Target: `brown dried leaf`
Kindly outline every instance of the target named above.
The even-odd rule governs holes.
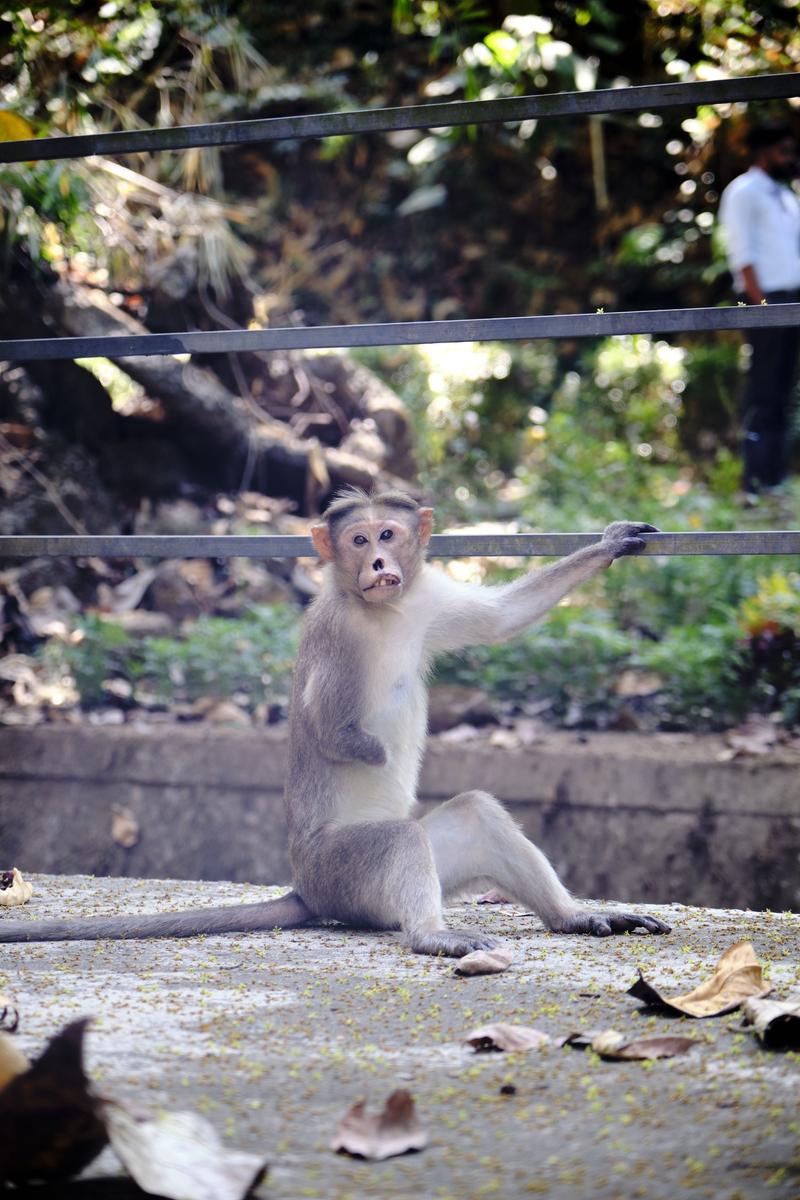
[[[506,904],[513,903],[495,888],[477,897],[477,903],[482,904]]]
[[[26,1057],[19,1049],[9,1034],[0,1032],[0,1091],[14,1078],[26,1072],[30,1065]]]
[[[88,1021],[84,1019],[70,1024],[54,1037],[28,1070],[15,1076],[0,1093],[0,1182],[24,1183],[28,1181],[68,1178],[79,1173],[100,1153],[108,1140],[103,1122],[98,1114],[100,1103],[92,1093],[82,1062],[82,1044]]]
[[[490,951],[474,951],[461,958],[454,968],[454,974],[462,976],[473,976],[500,973],[508,969],[514,959],[511,951],[502,947],[498,947]]]
[[[9,871],[0,871],[0,906],[18,906],[27,902],[33,894],[33,886],[24,880],[18,869],[14,867]]]
[[[115,803],[112,807],[112,838],[116,843],[125,848],[132,848],[139,840],[140,832],[138,822],[130,809]]]
[[[377,1161],[409,1152],[421,1150],[427,1144],[428,1136],[418,1122],[413,1099],[407,1090],[400,1089],[393,1092],[388,1099],[382,1112],[377,1117],[366,1113],[364,1100],[358,1101],[343,1118],[331,1143],[331,1148],[338,1152]]]
[[[0,1030],[5,1030],[10,1033],[15,1031],[19,1023],[19,1014],[17,1009],[12,1000],[6,996],[0,993]]]
[[[771,1049],[800,1050],[800,998],[786,1002],[753,997],[745,1000],[742,1005],[744,1022],[761,1040],[764,1046]]]
[[[258,1155],[229,1149],[223,1145],[212,1125],[199,1115],[188,1112],[161,1112],[152,1119],[140,1120],[118,1103],[105,1103],[103,1113],[111,1145],[129,1173],[143,1191],[173,1200],[243,1200],[263,1177],[266,1169],[266,1161]]]
[[[529,1027],[511,1025],[500,1022],[480,1027],[469,1034],[465,1041],[474,1047],[477,1052],[491,1051],[495,1050],[513,1052],[539,1050],[551,1040],[548,1035]]]
[[[594,1035],[591,1041],[591,1048],[604,1059],[612,1061],[625,1060],[649,1060],[673,1057],[685,1053],[699,1043],[695,1039],[678,1036],[659,1036],[639,1038],[627,1041],[623,1035],[612,1029],[608,1029]]]
[[[733,757],[744,756],[755,756],[767,754],[775,745],[778,739],[778,732],[774,723],[766,717],[758,715],[751,715],[740,725],[726,734],[726,739],[733,752]]]
[[[640,970],[638,979],[627,993],[648,1004],[691,1017],[713,1017],[734,1011],[747,997],[764,997],[773,989],[765,984],[761,967],[750,942],[740,942],[729,948],[720,958],[712,978],[687,994],[672,998],[665,997],[643,978]]]

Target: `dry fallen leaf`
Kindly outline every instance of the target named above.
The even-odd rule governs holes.
[[[628,1040],[620,1033],[612,1029],[608,1029],[594,1035],[591,1041],[592,1050],[606,1060],[649,1060],[673,1057],[685,1053],[699,1043],[695,1039],[677,1036],[658,1036],[639,1038]]]
[[[17,1009],[12,1000],[6,996],[0,993],[0,1030],[5,1030],[8,1032],[13,1032],[17,1029],[19,1022],[19,1014]]]
[[[743,1001],[742,1008],[745,1023],[761,1040],[765,1047],[772,1049],[800,1050],[800,998],[784,1002],[752,997]]]
[[[725,739],[733,752],[731,757],[746,756],[755,756],[768,754],[778,741],[778,732],[774,723],[766,717],[754,714],[748,718],[740,725],[726,734]]]
[[[19,870],[15,867],[10,870],[0,872],[0,906],[14,906],[21,905],[27,902],[33,893],[33,886],[24,880]]]
[[[139,840],[140,833],[138,821],[130,809],[115,803],[112,807],[112,838],[116,843],[125,848],[132,848]]]
[[[382,1112],[376,1116],[365,1113],[365,1104],[363,1100],[355,1103],[342,1120],[330,1145],[333,1150],[354,1156],[378,1161],[412,1151],[419,1151],[427,1144],[428,1136],[418,1122],[413,1099],[407,1090],[400,1089],[393,1092],[388,1099]]]
[[[495,889],[492,889],[487,892],[477,897],[477,904],[507,904],[512,902],[499,891]]]
[[[509,1052],[537,1050],[549,1043],[550,1039],[548,1035],[529,1027],[512,1025],[501,1023],[495,1023],[480,1027],[469,1034],[465,1041],[479,1052],[496,1050]]]
[[[107,1102],[102,1109],[110,1143],[130,1175],[144,1191],[174,1200],[242,1200],[263,1177],[266,1169],[266,1161],[257,1155],[229,1149],[223,1145],[212,1125],[199,1115],[188,1112],[162,1112],[152,1119],[140,1120],[118,1103]]]
[[[0,1033],[0,1092],[13,1079],[17,1076],[25,1073],[28,1069],[30,1064],[25,1056],[20,1050],[12,1038],[6,1033]]]
[[[498,947],[489,951],[474,951],[459,960],[454,969],[455,974],[465,976],[475,976],[502,972],[508,969],[513,959],[511,951],[502,947]]]
[[[108,1140],[104,1126],[98,1114],[99,1102],[92,1092],[82,1063],[82,1043],[88,1021],[84,1019],[70,1024],[54,1037],[28,1070],[15,1076],[0,1092],[0,1182],[24,1183],[28,1181],[66,1178],[76,1175],[98,1155]]]
[[[729,948],[720,958],[712,978],[689,993],[673,998],[665,997],[643,978],[640,970],[638,979],[627,993],[648,1004],[693,1017],[709,1017],[722,1015],[736,1010],[745,998],[766,996],[773,989],[764,982],[761,966],[750,942],[740,942]]]

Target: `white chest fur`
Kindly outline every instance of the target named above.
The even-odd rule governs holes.
[[[423,641],[424,630],[416,614],[407,610],[382,614],[365,632],[368,668],[364,682],[364,707],[363,728],[380,740],[386,752],[386,763],[380,767],[361,764],[349,764],[335,768],[339,804],[337,820],[348,824],[361,821],[400,819],[407,817],[415,802],[417,776],[424,747],[427,718],[427,698],[424,678]]]

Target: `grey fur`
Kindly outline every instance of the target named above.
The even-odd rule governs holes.
[[[446,929],[442,913],[443,900],[471,887],[490,885],[538,912],[548,929],[602,936],[638,927],[655,933],[668,931],[660,921],[630,913],[592,913],[573,901],[543,854],[525,837],[498,801],[483,792],[468,792],[447,802],[421,821],[411,817],[425,728],[425,678],[435,652],[509,637],[539,617],[572,588],[621,555],[637,552],[650,526],[621,522],[609,526],[601,542],[544,569],[497,588],[461,586],[422,563],[431,513],[398,492],[372,497],[353,491],[333,504],[328,529],[336,543],[321,592],[309,609],[295,670],[289,732],[290,756],[285,800],[295,891],[270,903],[140,917],[112,917],[72,922],[0,921],[0,941],[192,936],[201,933],[246,932],[301,925],[315,916],[378,929],[400,929],[407,944],[416,952],[459,956],[495,943],[479,932]]]

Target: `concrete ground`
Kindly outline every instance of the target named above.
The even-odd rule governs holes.
[[[640,1015],[638,1003],[625,994],[641,965],[648,979],[675,995],[706,979],[724,948],[749,938],[780,995],[800,986],[800,915],[648,906],[674,927],[667,937],[631,936],[600,940],[552,935],[519,909],[465,904],[450,911],[451,923],[486,927],[513,946],[516,962],[502,975],[463,979],[453,975],[453,962],[414,956],[393,935],[320,928],[180,941],[0,945],[0,990],[13,993],[21,1012],[19,1045],[33,1055],[63,1023],[91,1014],[87,1064],[99,1090],[145,1108],[194,1109],[208,1115],[229,1145],[266,1154],[271,1170],[256,1194],[276,1200],[386,1198],[551,1197],[555,1200],[628,1197],[798,1200],[800,1190],[800,1055],[764,1051],[750,1034],[738,1032],[739,1014],[703,1021]],[[38,876],[26,917],[146,910],[264,899],[276,890],[245,885]],[[528,1054],[477,1054],[461,1042],[473,1027],[491,1021],[527,1024],[557,1037],[578,1029],[613,1027],[627,1034],[678,1032],[701,1040],[686,1057],[649,1064],[605,1062],[579,1051],[550,1047]],[[431,1141],[423,1152],[374,1164],[336,1155],[327,1148],[340,1117],[360,1096],[376,1107],[397,1087],[410,1088]],[[120,1174],[108,1150],[87,1172],[94,1177]],[[108,1182],[86,1194],[115,1195]],[[0,911],[0,919],[19,919],[18,910]]]

